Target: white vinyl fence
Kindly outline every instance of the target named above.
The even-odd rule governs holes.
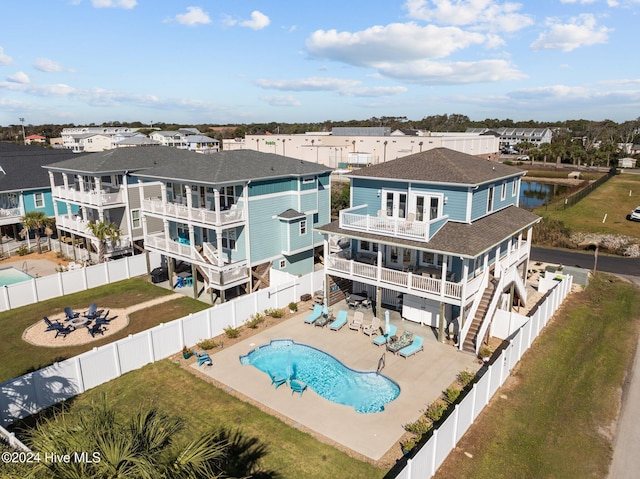
[[[298,302],[302,294],[310,293],[323,288],[323,271],[300,277],[210,308],[130,336],[9,381],[0,385],[0,423],[6,425],[116,378],[123,374],[179,352],[184,345],[191,346],[202,340],[222,334],[227,326],[239,327],[253,314],[272,308],[283,308],[293,301]]]
[[[22,282],[0,287],[0,312],[12,309],[103,285],[147,274],[147,261],[145,253],[116,260],[37,278]],[[150,270],[160,266],[161,256],[157,253],[149,253]]]
[[[434,432],[432,436],[412,457],[407,459],[405,466],[396,477],[402,479],[423,479],[432,477],[462,437],[510,374],[512,369],[527,350],[572,289],[572,276],[565,276],[548,294],[545,300],[530,317],[529,321],[520,328],[509,340],[509,344],[488,368],[484,374],[473,386],[471,390],[455,408],[452,414]]]

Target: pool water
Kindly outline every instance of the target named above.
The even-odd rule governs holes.
[[[332,356],[318,349],[289,340],[273,340],[270,344],[262,346],[239,358],[243,365],[252,365],[267,374],[271,373],[275,375],[303,381],[320,396],[337,403],[354,407],[358,413],[373,413],[383,411],[384,405],[398,397],[401,389],[395,382],[376,372],[361,372],[350,369]]]
[[[13,267],[7,267],[9,268],[0,269],[0,286],[9,285],[26,281],[31,280],[33,277]]]

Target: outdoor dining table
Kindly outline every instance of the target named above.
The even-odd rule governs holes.
[[[90,319],[89,319],[85,317],[82,316],[75,318],[68,321],[69,322],[67,323],[75,329],[79,327],[83,326],[90,322]]]

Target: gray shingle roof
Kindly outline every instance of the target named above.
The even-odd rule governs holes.
[[[445,148],[436,148],[354,171],[348,176],[355,177],[366,177],[405,180],[433,183],[449,183],[467,185],[475,185],[511,176],[524,175],[523,171],[514,167],[476,157],[471,155]]]
[[[392,244],[472,258],[479,255],[500,243],[513,234],[538,222],[542,218],[528,211],[514,206],[510,206],[476,221],[471,224],[449,222],[427,243],[348,230],[339,228],[339,222],[335,221],[316,229],[323,232],[388,244]]]
[[[303,161],[284,156],[250,150],[240,150],[216,153],[205,155],[185,150],[161,146],[155,146],[151,148],[120,148],[86,155],[47,166],[56,171],[73,172],[91,174],[103,174],[128,171],[140,177],[155,179],[189,181],[195,183],[213,184],[292,176],[303,176],[331,172],[330,168],[320,164]]]
[[[295,218],[305,217],[304,213],[299,212],[294,209],[290,208],[279,214],[278,217],[284,219],[297,219]]]

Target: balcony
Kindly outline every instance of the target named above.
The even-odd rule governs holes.
[[[70,201],[76,203],[97,206],[104,206],[123,205],[125,204],[123,191],[122,187],[115,191],[99,190],[93,190],[85,192],[62,186],[57,186],[53,188],[53,194],[54,198],[65,201]]]
[[[4,225],[9,224],[18,220],[23,216],[24,216],[22,208],[18,207],[12,208],[0,208],[0,224]]]
[[[220,211],[214,211],[207,209],[190,207],[186,205],[174,203],[166,203],[159,199],[142,199],[142,209],[145,213],[149,213],[182,221],[198,222],[204,225],[217,226],[224,226],[245,221],[244,214],[244,209],[235,205],[228,210]]]
[[[89,222],[79,217],[60,216],[56,218],[56,227],[62,231],[89,238],[97,251],[99,248],[99,242],[88,227]],[[121,235],[117,243],[113,244],[109,241],[107,241],[106,253],[120,252],[130,248],[131,242],[129,235]]]
[[[197,264],[210,286],[215,287],[219,287],[236,283],[239,284],[245,282],[249,279],[249,269],[245,261],[231,263],[227,263],[222,266],[218,266],[214,264],[210,264],[208,259],[202,256],[194,246],[188,244],[166,239],[163,233],[162,234],[148,235],[145,239],[145,248],[176,258],[179,258],[191,263]],[[207,256],[217,257],[217,251],[205,243],[209,250],[205,249]]]
[[[334,255],[329,255],[327,263],[327,274],[334,275],[383,287],[390,287],[409,294],[423,293],[429,293],[439,297],[446,297],[451,299],[460,300],[462,296],[462,284],[436,278],[433,278],[411,273],[364,263],[339,257]]]
[[[430,239],[430,231],[432,224],[442,220],[441,218],[427,222],[411,221],[407,219],[387,217],[385,216],[372,216],[364,214],[356,213],[357,210],[364,210],[368,205],[362,205],[340,211],[339,216],[339,227],[346,230],[361,231],[369,233],[402,238],[407,239],[426,242]]]

